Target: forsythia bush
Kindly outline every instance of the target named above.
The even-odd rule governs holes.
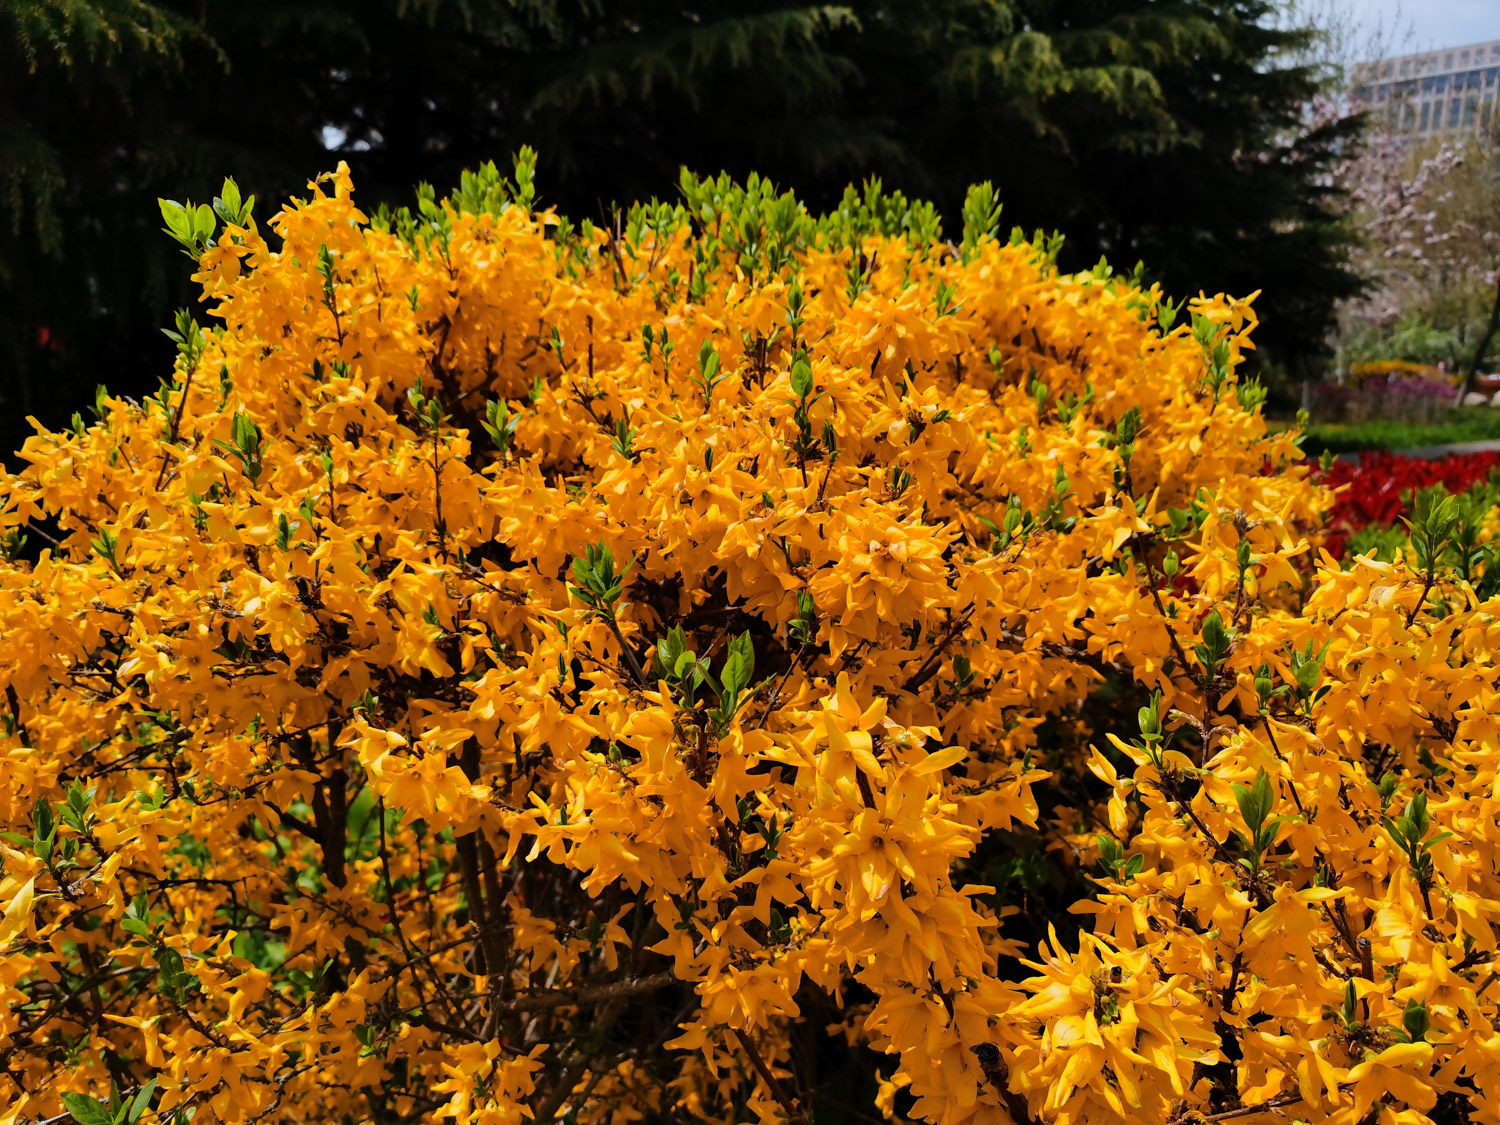
[[[1235,376],[1255,320],[1246,301],[1198,298],[1186,312],[1106,268],[1060,276],[1053,243],[996,240],[992,193],[971,191],[961,244],[942,242],[932,210],[869,187],[821,219],[762,184],[683,178],[681,205],[642,204],[596,228],[536,210],[526,155],[508,182],[488,167],[441,204],[424,188],[417,213],[363,215],[342,168],[261,228],[230,184],[212,209],[163,204],[169,229],[197,260],[212,329],[179,316],[175,374],[144,403],[100,395],[96,420],[30,438],[0,507],[8,560],[0,568],[3,867],[0,980],[0,1122],[118,1123],[652,1121],[1202,1122],[1271,1113],[1308,1122],[1500,1121],[1495,928],[1500,919],[1500,606],[1477,595],[1493,519],[1432,493],[1418,505],[1403,559],[1339,564],[1317,546],[1332,492],[1310,480],[1292,436],[1268,433],[1256,386]]]

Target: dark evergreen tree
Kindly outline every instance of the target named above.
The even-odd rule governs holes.
[[[1263,349],[1284,365],[1318,356],[1334,302],[1357,284],[1344,265],[1346,231],[1325,175],[1357,123],[1308,128],[1302,115],[1322,76],[1288,60],[1312,32],[1277,27],[1282,0],[865,0],[842,6],[732,0],[691,8],[649,0],[264,0],[230,5],[177,0],[0,0],[0,377],[6,450],[23,438],[26,412],[57,422],[90,398],[98,381],[130,393],[150,389],[168,345],[155,330],[189,293],[173,248],[160,234],[155,197],[207,199],[226,173],[269,203],[300,189],[309,174],[347,158],[366,204],[408,201],[413,182],[454,183],[461,170],[531,143],[541,152],[540,190],[573,216],[598,219],[613,201],[672,194],[680,164],[698,171],[761,172],[822,208],[836,202],[845,184],[869,176],[936,202],[953,227],[968,183],[995,181],[1009,222],[1065,233],[1064,265],[1088,266],[1102,254],[1128,268],[1139,259],[1174,292],[1262,290]]]

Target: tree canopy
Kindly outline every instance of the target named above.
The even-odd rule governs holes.
[[[1323,175],[1351,126],[1306,127],[1302,108],[1318,89],[1318,71],[1294,60],[1310,31],[1275,27],[1276,0],[888,0],[835,6],[739,1],[695,8],[646,1],[602,6],[561,0],[328,0],[201,5],[187,0],[8,0],[0,6],[0,344],[11,449],[27,411],[57,422],[92,397],[96,382],[140,393],[166,346],[155,329],[190,295],[163,261],[155,198],[207,198],[226,173],[263,198],[283,198],[334,149],[353,166],[369,199],[404,202],[414,181],[454,184],[462,170],[534,144],[551,198],[574,215],[600,217],[616,200],[672,196],[679,167],[743,176],[754,169],[823,207],[836,204],[844,183],[869,176],[934,201],[952,229],[967,183],[995,181],[1010,222],[1064,232],[1063,264],[1088,267],[1101,253],[1129,266],[1138,258],[1173,292],[1263,290],[1261,347],[1284,364],[1318,353],[1333,302],[1354,287],[1344,267],[1343,230]]]

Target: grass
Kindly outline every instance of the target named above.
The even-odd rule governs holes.
[[[1397,450],[1485,440],[1500,439],[1500,408],[1470,408],[1455,411],[1448,421],[1416,425],[1396,420],[1378,420],[1346,425],[1314,425],[1309,427],[1302,447],[1308,455],[1316,456],[1327,450],[1335,453],[1374,450]]]

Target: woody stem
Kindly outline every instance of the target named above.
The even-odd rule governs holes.
[[[734,1033],[752,1065],[773,1096],[787,1114],[790,1121],[801,1123],[806,1123],[806,1117],[799,1103],[789,1095],[769,1069],[751,1039],[743,1030],[735,1029]]]

